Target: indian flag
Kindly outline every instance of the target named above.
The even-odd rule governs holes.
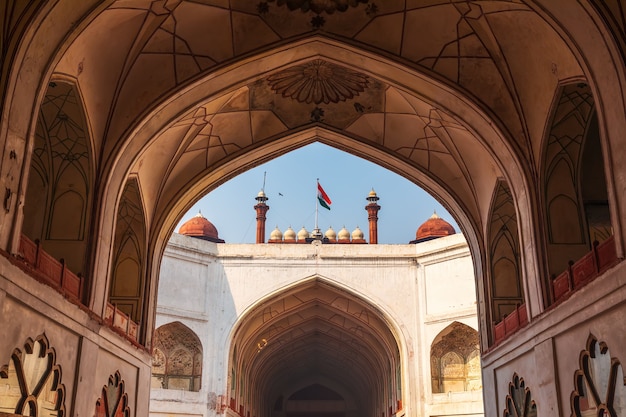
[[[332,204],[331,200],[326,193],[318,181],[317,183],[318,195],[317,195],[320,205],[329,210],[330,210],[330,205]]]

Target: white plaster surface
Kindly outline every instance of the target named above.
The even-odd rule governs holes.
[[[403,387],[403,415],[482,415],[482,391],[431,395],[430,384],[430,345],[439,332],[456,320],[477,330],[475,286],[471,258],[463,236],[459,234],[414,245],[238,244],[217,244],[174,234],[164,253],[160,274],[156,327],[178,320],[195,332],[203,344],[204,361],[201,390],[197,393],[160,389],[151,389],[151,416],[217,415],[214,403],[218,395],[228,399],[228,356],[233,332],[247,312],[273,295],[315,276],[351,292],[381,311],[396,338],[401,351]]]

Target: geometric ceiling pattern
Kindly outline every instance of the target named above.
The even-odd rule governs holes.
[[[436,0],[427,3],[387,0],[383,2],[357,3],[340,13],[315,12],[314,2],[296,2],[304,7],[297,8],[281,6],[282,2],[263,2],[234,0],[227,7],[222,0],[149,0],[116,1],[97,17],[94,22],[73,45],[76,51],[66,55],[59,67],[76,73],[80,61],[69,62],[79,56],[93,62],[83,67],[81,73],[96,77],[111,88],[99,98],[104,103],[109,102],[110,114],[101,127],[106,136],[118,139],[142,111],[150,107],[174,88],[245,55],[306,34],[318,32],[343,39],[356,45],[361,44],[398,57],[424,71],[431,72],[461,87],[498,113],[509,132],[528,156],[531,150],[523,135],[527,130],[523,107],[531,104],[525,86],[519,84],[538,71],[550,70],[560,77],[581,73],[572,56],[560,56],[560,50],[553,50],[549,58],[543,58],[539,49],[534,65],[527,74],[516,74],[511,64],[521,59],[520,47],[539,48],[545,43],[547,48],[562,42],[521,0],[488,2]],[[116,40],[104,43],[109,62],[101,62],[98,49],[84,50],[87,43],[98,35],[104,26],[114,27]],[[525,26],[533,23],[537,32],[515,34],[516,28]],[[323,27],[314,28],[309,21],[316,16],[324,17]],[[115,63],[113,74],[105,71]],[[157,73],[149,70],[156,67],[160,68]],[[543,42],[533,42],[540,37]]]
[[[418,171],[411,179],[454,205],[471,219],[474,229],[483,233],[495,179],[504,175],[483,139],[470,128],[464,111],[453,109],[459,102],[485,113],[483,117],[510,141],[510,149],[523,167],[534,169],[554,91],[561,80],[582,77],[582,71],[568,46],[547,22],[521,0],[505,1],[432,0],[427,3],[401,0],[370,1],[131,0],[117,0],[94,14],[91,23],[80,30],[53,71],[77,79],[103,171],[118,163],[116,153],[132,144],[132,151],[124,155],[142,155],[118,168],[126,175],[130,171],[139,176],[149,218],[156,218],[155,229],[173,222],[168,213],[191,207],[193,200],[229,178],[208,178],[230,161],[277,140],[317,127],[347,139],[312,138],[371,159],[378,150]],[[303,52],[311,35],[337,47],[334,55]],[[250,161],[231,175],[289,150],[285,148]],[[444,101],[441,94],[428,88],[428,83],[440,85],[452,97]],[[399,72],[391,80],[378,63],[390,64]],[[135,136],[146,125],[152,129],[149,137]],[[368,64],[352,51],[369,57]]]

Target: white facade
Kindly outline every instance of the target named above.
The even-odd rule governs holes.
[[[393,410],[396,415],[427,416],[483,415],[483,406],[480,382],[467,391],[433,394],[431,379],[431,347],[441,333],[455,321],[478,330],[475,282],[471,256],[463,236],[459,234],[412,245],[298,244],[217,244],[174,233],[166,248],[161,266],[156,323],[157,330],[168,323],[180,322],[196,334],[202,345],[203,359],[201,389],[197,392],[155,388],[155,382],[151,391],[150,412],[151,416],[215,416],[221,411],[236,414],[229,405],[230,364],[235,334],[251,315],[252,311],[270,300],[307,282],[318,281],[348,293],[378,312],[397,342],[401,365],[401,406]]]

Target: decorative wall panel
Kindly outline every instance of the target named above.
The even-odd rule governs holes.
[[[571,399],[572,416],[580,417],[591,416],[615,417],[623,416],[626,411],[626,381],[624,377],[623,369],[619,359],[612,357],[606,344],[597,340],[594,335],[590,335],[587,341],[586,349],[581,351],[579,359],[579,368],[574,375],[574,390],[571,394]]]
[[[125,384],[121,377],[120,372],[118,371],[113,375],[109,376],[108,383],[102,389],[102,396],[97,400],[95,417],[130,417],[130,409],[128,405],[128,395],[125,391]]]
[[[477,390],[482,388],[480,370],[479,340],[477,331],[462,323],[454,322],[447,327],[436,337],[431,349],[431,365],[432,393],[442,393]]]
[[[56,351],[49,346],[49,341],[44,333],[34,340],[28,338],[22,349],[16,348],[11,356],[9,363],[0,367],[0,413],[17,414],[34,417],[40,416],[57,417],[65,417],[65,386],[61,383],[62,375],[61,366],[56,363]]]
[[[521,378],[516,374],[514,374],[512,380],[509,384],[509,391],[505,401],[506,401],[506,408],[503,414],[504,417],[537,417],[537,407],[534,400],[532,398],[530,389],[526,387],[523,378]]]
[[[117,215],[112,274],[109,297],[109,301],[130,317],[135,322],[141,322],[144,294],[144,283],[146,247],[146,228],[143,204],[138,182],[134,179],[130,179],[127,183],[120,201]]]

